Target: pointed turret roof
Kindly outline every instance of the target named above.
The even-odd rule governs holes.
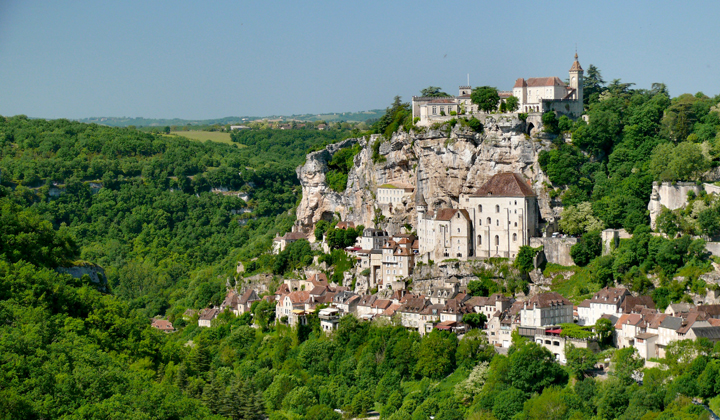
[[[578,56],[576,51],[575,56],[575,60],[570,70],[571,71],[583,71],[583,70],[578,60]]]

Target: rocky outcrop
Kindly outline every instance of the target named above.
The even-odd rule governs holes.
[[[525,123],[515,118],[490,116],[484,120],[484,133],[477,133],[458,124],[450,130],[448,125],[438,128],[409,133],[397,132],[388,141],[377,135],[356,139],[349,139],[308,155],[305,163],[296,170],[302,187],[302,199],[297,209],[295,230],[309,234],[320,219],[331,220],[336,212],[341,218],[368,227],[378,225],[392,233],[398,232],[405,223],[416,225],[414,203],[419,185],[431,211],[450,206],[458,206],[460,195],[474,191],[482,185],[494,174],[507,171],[521,173],[530,181],[537,195],[542,217],[551,223],[557,216],[560,210],[553,208],[544,185],[547,180],[537,161],[539,152],[550,148],[550,141],[531,138],[524,134]],[[362,147],[348,175],[347,189],[340,194],[329,188],[325,178],[332,155],[342,148],[351,146],[358,142]],[[375,196],[378,186],[392,182],[401,182],[415,187],[415,193],[392,206],[377,204]],[[373,145],[379,141],[379,152],[382,162],[373,162]],[[376,219],[376,208],[385,215],[384,220]]]
[[[98,284],[100,290],[106,292],[110,292],[107,284],[107,280],[103,267],[90,263],[83,263],[69,267],[60,267],[56,268],[56,271],[64,274],[68,274],[74,278],[78,278],[79,279],[86,275],[88,276],[91,282]]]

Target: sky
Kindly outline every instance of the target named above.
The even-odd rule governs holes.
[[[479,1],[432,2],[428,1],[239,1],[131,0],[115,1],[0,0],[0,115],[25,115],[42,118],[127,117],[205,119],[233,116],[258,116],[357,111],[386,108],[398,94],[406,101],[428,86],[439,86],[452,95],[469,79],[472,86],[487,85],[509,91],[517,78],[557,76],[566,80],[576,47],[582,67],[597,66],[607,82],[615,79],[635,83],[637,88],[649,88],[653,82],[665,82],[672,96],[701,91],[711,96],[720,94],[720,39],[717,30],[720,2],[622,1],[587,2]]]

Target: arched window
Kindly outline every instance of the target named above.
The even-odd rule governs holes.
[[[496,219],[496,226],[499,226],[499,219]]]
[[[482,205],[478,205],[478,209],[481,214],[483,210],[482,208]]]
[[[514,204],[515,205],[517,205],[517,201],[515,199]]]
[[[491,219],[489,216],[487,219],[487,225],[491,225]]]
[[[513,237],[512,238],[513,242],[517,241],[517,234],[515,233],[513,233]]]
[[[479,226],[482,226],[482,219],[478,219],[478,222]]]
[[[499,213],[500,211],[500,206],[498,205],[496,205],[496,213]]]
[[[517,227],[517,222],[514,222],[514,227]]]
[[[478,245],[482,245],[482,236],[480,235],[479,234],[477,238],[478,242]]]
[[[499,237],[497,234],[495,237],[495,245],[498,246],[499,246]]]

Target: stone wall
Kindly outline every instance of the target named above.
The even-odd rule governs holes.
[[[613,249],[617,248],[620,239],[628,239],[633,237],[624,229],[604,229],[601,234],[602,242],[602,255],[609,255]]]
[[[696,194],[701,193],[702,187],[693,182],[678,182],[674,184],[667,182],[659,183],[653,181],[653,188],[650,200],[648,204],[648,209],[650,213],[651,222],[651,226],[654,230],[656,226],[655,221],[663,207],[673,210],[684,207],[687,203],[688,192],[692,191]]]
[[[538,237],[530,239],[530,246],[535,248],[543,245],[543,252],[548,263],[558,264],[564,266],[571,266],[575,265],[570,254],[570,248],[578,242],[577,238],[569,237],[551,237],[547,238]]]

